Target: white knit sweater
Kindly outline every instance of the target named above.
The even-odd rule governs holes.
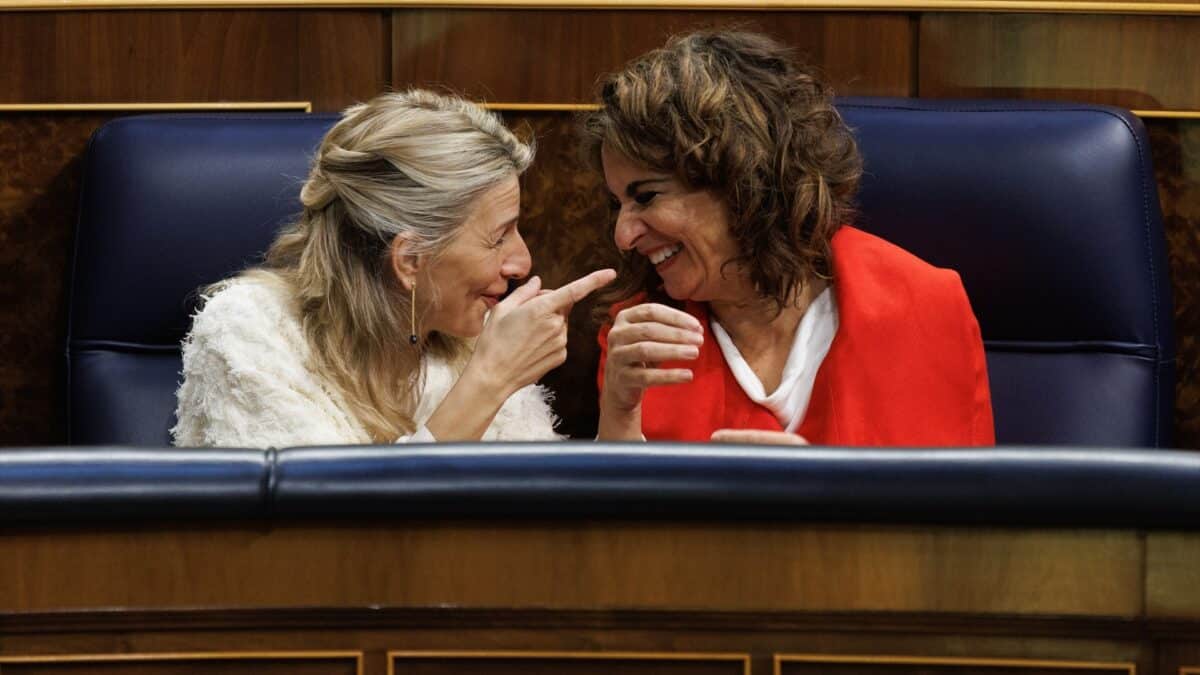
[[[349,410],[339,392],[310,368],[310,350],[302,332],[298,309],[285,289],[263,280],[237,278],[209,298],[195,316],[191,332],[183,341],[183,382],[177,393],[177,425],[171,430],[176,447],[274,447],[371,443],[370,436]],[[548,405],[549,393],[537,384],[520,390],[507,400],[484,435],[484,440],[560,440],[553,428],[556,420]],[[457,375],[444,360],[430,358],[425,361],[425,384],[413,419],[421,426],[413,437],[401,437],[397,442],[431,440],[424,425],[457,380]]]

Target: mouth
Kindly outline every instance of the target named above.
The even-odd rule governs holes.
[[[645,255],[654,266],[658,266],[671,259],[683,249],[683,245],[679,243],[671,245],[665,246],[650,252]]]
[[[501,297],[499,294],[495,295],[483,294],[481,298],[489,310],[493,308],[497,304],[500,302]]]

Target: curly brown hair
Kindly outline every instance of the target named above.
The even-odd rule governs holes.
[[[594,167],[600,167],[600,149],[605,146],[653,170],[675,175],[691,189],[710,189],[723,197],[730,210],[732,232],[739,254],[725,264],[742,264],[761,297],[774,300],[779,310],[798,297],[810,275],[831,278],[830,242],[836,229],[850,218],[863,166],[853,135],[833,105],[831,90],[787,48],[766,35],[739,31],[704,31],[678,36],[599,81],[601,108],[584,119],[585,153]],[[614,303],[644,291],[661,300],[660,279],[646,258],[627,252],[618,284],[606,298]]]

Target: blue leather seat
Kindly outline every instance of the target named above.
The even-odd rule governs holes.
[[[999,443],[1169,446],[1173,397],[1172,310],[1161,221],[1145,130],[1129,113],[1108,107],[1018,102],[946,102],[899,99],[843,99],[840,108],[858,134],[867,165],[858,224],[962,275],[987,345]],[[197,289],[257,261],[280,225],[299,210],[297,196],[311,152],[334,119],[330,116],[262,115],[169,115],[117,119],[96,132],[88,151],[73,270],[67,352],[69,442],[76,444],[163,445],[169,443],[180,363],[179,342],[187,329]]]

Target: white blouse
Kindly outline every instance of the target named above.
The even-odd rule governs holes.
[[[829,350],[838,327],[838,315],[831,288],[827,287],[810,305],[798,325],[778,389],[767,395],[763,385],[714,316],[710,318],[712,332],[735,378],[750,399],[771,411],[785,430],[794,434],[803,421],[811,396],[817,372]]]
[[[372,439],[347,406],[339,391],[310,368],[310,351],[293,298],[284,286],[259,279],[235,278],[208,299],[194,317],[192,329],[183,342],[183,381],[177,392],[177,423],[171,432],[176,447],[276,447],[372,443]],[[549,406],[549,391],[532,384],[513,394],[503,405],[484,435],[483,440],[559,440],[563,437],[553,431],[556,419]],[[457,381],[458,373],[442,359],[428,358],[425,363],[425,382],[413,417],[419,426],[415,433],[396,442],[434,442],[425,424]]]

